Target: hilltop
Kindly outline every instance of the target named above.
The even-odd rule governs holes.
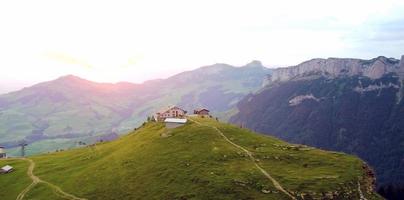
[[[228,124],[220,123],[212,119],[191,118],[186,125],[173,129],[166,129],[163,123],[150,122],[115,141],[107,142],[67,151],[30,157],[31,163],[26,160],[0,160],[0,165],[10,164],[16,167],[16,172],[0,176],[0,194],[3,200],[15,199],[31,182],[25,173],[29,165],[39,180],[30,190],[26,191],[25,198],[46,199],[62,199],[62,195],[68,199],[235,199],[306,199],[314,198],[335,199],[380,199],[373,191],[373,179],[371,170],[359,158],[341,153],[323,151],[306,146],[290,144],[271,137],[257,134]]]

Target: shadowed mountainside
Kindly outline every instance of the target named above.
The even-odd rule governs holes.
[[[355,64],[351,65],[351,59],[335,61],[335,59],[318,61],[314,60],[303,63],[304,67],[298,66],[273,71],[275,78],[269,77],[266,87],[256,94],[247,96],[238,104],[239,113],[232,117],[231,122],[242,125],[256,131],[272,135],[290,142],[309,145],[329,150],[340,151],[356,155],[368,162],[376,171],[377,178],[379,185],[390,184],[401,184],[404,179],[404,103],[403,96],[404,92],[402,71],[404,71],[404,60],[398,60],[381,57],[370,60],[355,60]],[[355,71],[349,71],[356,69],[358,63],[363,64]],[[376,72],[377,76],[369,72]],[[311,61],[314,67],[310,67]]]

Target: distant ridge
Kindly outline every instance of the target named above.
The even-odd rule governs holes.
[[[383,56],[378,57],[373,59],[367,60],[347,58],[339,58],[317,59],[313,59],[302,63],[298,65],[289,67],[283,68],[274,69],[272,74],[269,78],[270,82],[286,81],[306,75],[309,73],[319,73],[331,77],[346,76],[361,75],[373,79],[377,79],[388,73],[395,73],[400,74],[400,77],[404,77],[401,72],[404,72],[404,66],[403,61],[398,60],[393,58],[387,58]]]
[[[252,67],[237,67],[225,64],[214,64],[178,74],[165,79],[147,81],[141,84],[135,84],[127,82],[115,83],[101,83],[90,81],[74,75],[63,76],[51,81],[44,82],[8,94],[0,95],[0,145],[6,146],[12,154],[18,155],[17,141],[24,139],[30,144],[28,150],[29,154],[76,147],[78,142],[93,143],[104,137],[117,134],[124,134],[143,123],[146,118],[162,107],[171,104],[181,106],[188,110],[198,107],[206,107],[223,120],[227,120],[235,111],[235,106],[237,102],[250,92],[254,92],[261,88],[264,78],[272,71],[262,66]]]

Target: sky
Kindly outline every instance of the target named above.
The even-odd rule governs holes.
[[[0,93],[11,91],[40,82],[54,79],[62,75],[73,74],[91,80],[101,82],[113,82],[126,81],[138,83],[151,79],[164,78],[182,71],[216,63],[225,63],[241,66],[253,60],[259,60],[269,67],[278,67],[295,65],[312,58],[347,57],[368,59],[382,55],[399,59],[404,52],[404,0],[340,0],[336,1],[318,0],[293,1],[249,0],[240,1],[236,0],[146,0],[141,1],[63,0],[17,0],[15,1],[0,1]]]

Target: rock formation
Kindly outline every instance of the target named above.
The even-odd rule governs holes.
[[[402,80],[404,79],[404,55],[402,55],[399,66],[399,70],[398,73],[400,77],[401,81]]]
[[[368,77],[372,79],[377,79],[388,73],[397,73],[400,77],[404,78],[404,55],[401,59],[401,61],[393,58],[388,58],[381,56],[370,60],[367,60],[344,58],[313,59],[302,63],[298,65],[285,68],[279,68],[274,70],[271,76],[269,76],[269,82],[281,82],[290,80],[296,78],[302,77],[304,75],[307,79],[308,75],[320,75],[327,76],[333,78],[340,76],[350,76],[359,75]]]

